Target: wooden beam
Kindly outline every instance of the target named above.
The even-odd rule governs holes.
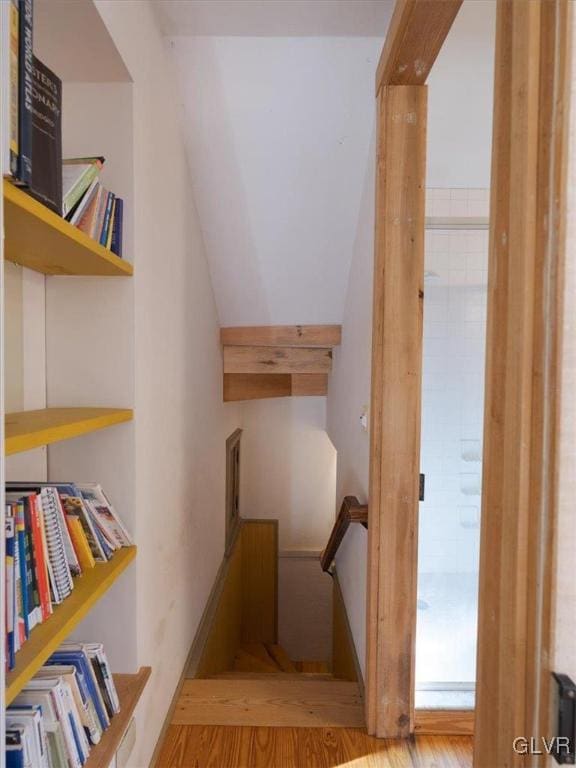
[[[425,86],[389,86],[381,89],[378,98],[376,209],[372,357],[369,506],[369,531],[366,703],[368,733],[382,737],[408,737],[413,730],[418,512],[424,259],[426,122],[427,92]]]
[[[484,443],[475,755],[475,768],[491,768],[495,765],[521,766],[526,760],[513,752],[513,739],[520,734],[549,735],[548,691],[550,682],[553,588],[554,536],[557,500],[557,458],[563,269],[563,232],[565,212],[565,161],[569,33],[569,4],[562,0],[523,2],[498,2],[497,19],[493,139]]]
[[[327,374],[292,374],[291,379],[291,394],[294,396],[323,396],[327,395],[328,387],[328,378]]]
[[[267,347],[237,346],[225,346],[223,350],[224,360],[224,373],[239,373],[320,374],[330,372],[332,360],[332,349],[312,348]]]
[[[376,80],[376,94],[385,85],[420,85],[424,84],[458,12],[463,0],[397,0],[377,69]]]
[[[273,398],[290,396],[292,392],[291,374],[258,374],[224,373],[223,401],[225,402]]]
[[[328,382],[328,374],[256,374],[224,373],[224,380],[223,396],[224,402],[295,396],[327,396]]]
[[[263,326],[241,327],[229,327],[221,328],[221,342],[223,346],[239,345],[244,346],[276,346],[329,348],[341,344],[341,325],[294,325],[292,326]]]

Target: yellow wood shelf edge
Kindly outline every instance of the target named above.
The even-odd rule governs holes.
[[[132,265],[106,248],[7,180],[3,180],[3,193],[5,204],[5,259],[45,274],[111,276],[130,276],[134,273]],[[62,248],[54,248],[55,253],[45,257],[47,235],[58,239],[59,243],[66,244],[68,249],[72,249],[75,258],[63,256]],[[11,205],[19,218],[19,222],[12,222]],[[12,247],[13,240],[17,240],[17,247]],[[44,258],[38,256],[39,251],[44,254]],[[29,251],[31,245],[36,246]],[[21,247],[24,242],[26,247]]]
[[[52,616],[46,621],[32,630],[30,637],[16,655],[16,667],[6,674],[6,704],[10,703],[23,687],[87,614],[92,607],[110,587],[136,556],[136,546],[117,550],[111,560],[106,563],[99,563],[76,579],[73,592],[64,602],[54,608]]]
[[[34,411],[27,411],[5,414],[5,454],[9,455],[57,442],[77,437],[133,419],[133,411],[129,409],[91,408],[50,408]]]

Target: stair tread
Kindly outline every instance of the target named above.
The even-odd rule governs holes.
[[[274,660],[281,671],[291,673],[297,673],[298,671],[296,667],[283,647],[278,644],[266,644],[266,649],[268,653]]]
[[[262,679],[207,679],[185,680],[171,722],[176,725],[212,725],[290,727],[364,727],[364,712],[358,685],[352,682],[316,680],[312,678],[282,679],[275,675]]]
[[[304,660],[295,662],[295,666],[297,670],[303,673],[330,673],[330,666],[328,662],[324,661],[316,661]]]
[[[234,661],[234,671],[247,672],[265,672],[272,673],[280,671],[272,659],[265,660],[243,649],[239,649],[236,654]]]
[[[277,672],[273,673],[267,672],[256,672],[230,671],[214,674],[202,679],[226,679],[265,680],[269,679],[292,680],[308,680],[306,679],[325,681],[331,681],[339,679],[329,673],[325,673]]]

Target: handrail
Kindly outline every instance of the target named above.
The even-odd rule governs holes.
[[[328,543],[321,557],[321,566],[323,571],[328,572],[334,560],[337,551],[351,522],[352,523],[361,523],[366,529],[368,526],[368,505],[361,505],[355,496],[346,496],[344,499],[330,536]]]

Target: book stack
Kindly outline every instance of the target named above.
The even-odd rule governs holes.
[[[6,615],[6,656],[8,670],[14,668],[17,653],[35,627],[50,618],[54,606],[63,602],[74,590],[74,577],[102,562],[109,560],[116,549],[132,545],[132,541],[114,508],[98,484],[48,483],[6,483],[5,553]]]
[[[99,180],[99,175],[105,161],[103,157],[89,157],[63,160],[62,176],[63,180],[63,197],[62,208],[63,216],[93,239],[119,256],[122,257],[123,207],[123,200],[104,188]]]
[[[86,763],[93,745],[98,744],[113,718],[120,710],[119,699],[104,649],[101,643],[66,642],[48,659],[46,663],[26,685],[6,710],[6,768],[80,768]]]

